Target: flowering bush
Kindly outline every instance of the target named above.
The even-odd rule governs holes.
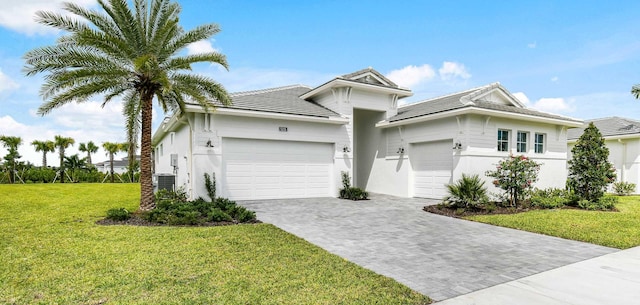
[[[512,207],[517,207],[518,202],[524,200],[528,192],[533,189],[533,183],[537,182],[540,164],[524,156],[512,156],[500,161],[496,167],[496,170],[486,172],[486,176],[494,178],[493,184],[506,192],[509,202]]]

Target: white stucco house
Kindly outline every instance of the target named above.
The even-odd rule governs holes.
[[[462,173],[484,175],[485,171],[493,169],[499,160],[513,154],[524,154],[542,163],[538,187],[564,187],[566,179],[567,143],[567,129],[581,126],[583,121],[528,109],[502,86],[496,83],[400,107],[398,101],[413,94],[409,89],[400,87],[373,69],[369,68],[335,78],[315,88],[298,85],[231,94],[233,105],[226,108],[218,104],[215,112],[207,113],[197,104],[187,105],[184,113],[165,118],[153,137],[155,174],[159,175],[174,174],[176,187],[183,187],[191,197],[206,196],[203,181],[203,173],[215,173],[219,195],[233,199],[295,198],[337,196],[342,171],[350,172],[354,185],[371,192],[406,197],[441,198],[446,195],[445,185],[461,177]]]
[[[633,193],[640,193],[640,153],[640,121],[619,117],[610,117],[585,121],[584,127],[569,130],[568,135],[568,150],[569,160],[571,157],[571,150],[590,122],[593,122],[600,132],[605,140],[605,144],[609,150],[609,160],[614,166],[616,170],[616,181],[622,181],[636,184],[636,189]]]

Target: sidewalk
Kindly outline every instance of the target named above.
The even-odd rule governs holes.
[[[523,305],[532,304],[578,304],[583,305],[594,304],[640,304],[640,247],[635,247],[568,265],[530,276],[473,292],[437,303],[439,305],[484,305],[519,304]]]

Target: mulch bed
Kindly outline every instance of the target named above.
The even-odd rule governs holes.
[[[467,216],[482,215],[508,214],[512,214],[530,211],[536,208],[524,208],[520,207],[516,208],[508,207],[496,207],[492,211],[488,211],[483,209],[473,210],[464,210],[456,208],[447,207],[440,205],[428,205],[423,208],[424,211],[445,216],[457,218],[462,218]]]
[[[206,222],[201,224],[195,225],[174,225],[158,223],[149,221],[137,216],[133,215],[130,219],[123,221],[117,221],[109,219],[101,219],[95,222],[97,223],[95,224],[108,226],[113,225],[120,225],[143,226],[162,226],[185,227],[202,227],[223,226],[243,224],[252,224],[263,223],[259,220],[255,220],[247,222],[242,223],[232,222]]]

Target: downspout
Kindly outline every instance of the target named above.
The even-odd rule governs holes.
[[[618,139],[618,142],[622,144],[622,164],[620,182],[626,182],[625,175],[626,170],[625,170],[627,158],[627,143],[622,141],[622,139]]]
[[[189,128],[189,134],[188,153],[186,157],[187,167],[187,179],[189,188],[188,192],[191,199],[194,199],[193,192],[193,178],[192,180],[193,167],[193,124],[192,119],[195,114],[191,114],[187,119],[187,124]]]

